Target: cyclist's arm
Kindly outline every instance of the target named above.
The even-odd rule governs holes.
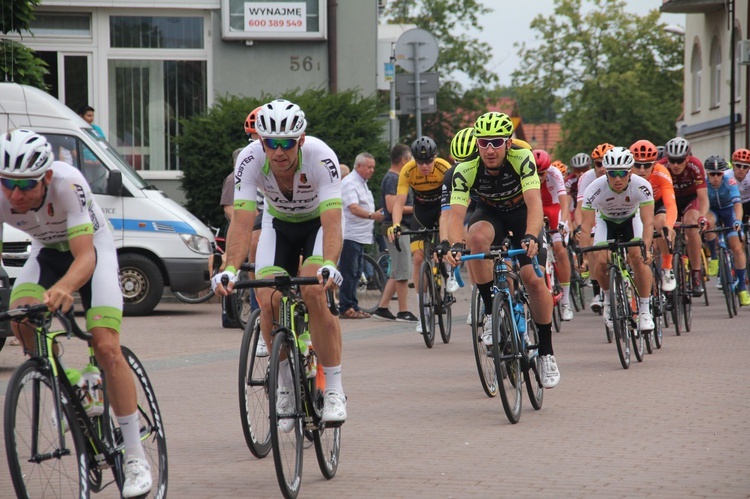
[[[699,209],[700,216],[705,217],[708,212],[710,208],[708,193],[706,187],[702,188],[698,188],[696,191]]]
[[[663,181],[661,185],[661,199],[666,211],[666,225],[672,230],[677,219],[677,208],[675,194],[673,185],[671,181]]]
[[[523,198],[527,208],[526,234],[530,234],[536,236],[542,231],[543,225],[543,216],[544,218],[543,207],[539,188],[524,189]]]
[[[334,262],[334,266],[338,262],[343,242],[341,223],[342,212],[340,208],[330,208],[321,212],[320,217],[321,224],[323,231],[323,256],[324,262]]]
[[[561,223],[567,222],[569,218],[570,204],[570,196],[565,194],[559,196],[560,206],[561,207],[560,220]]]
[[[249,252],[252,235],[252,230],[257,211],[239,208],[235,208],[234,213],[230,223],[226,238],[226,256],[225,267],[233,267],[238,270]]]
[[[398,225],[402,222],[406,200],[407,198],[407,194],[397,194],[395,197],[395,201],[392,212],[393,225]]]
[[[643,227],[643,231],[642,238],[647,251],[650,251],[651,244],[653,239],[653,229],[654,209],[654,205],[653,201],[640,204],[640,215]]]
[[[580,235],[580,241],[579,246],[584,247],[591,246],[592,240],[591,231],[595,224],[596,220],[596,212],[593,210],[586,209],[581,211],[582,220],[581,225],[582,229]],[[589,253],[585,253],[582,257],[588,266],[588,257]]]
[[[743,219],[743,207],[742,203],[738,201],[739,202],[734,202],[733,207],[735,216],[735,220],[740,221],[744,220]]]
[[[441,211],[439,219],[439,241],[449,240],[449,229],[450,217],[451,209]]]

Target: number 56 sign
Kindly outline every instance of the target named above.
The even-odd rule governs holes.
[[[246,32],[287,32],[291,31],[304,32],[307,30],[306,21],[306,2],[244,2],[244,28]]]

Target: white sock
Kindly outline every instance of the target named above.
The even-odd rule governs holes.
[[[125,450],[125,454],[126,458],[132,456],[145,459],[145,454],[140,439],[139,415],[137,411],[131,415],[125,416],[117,416],[116,418],[120,427],[123,439]]]
[[[639,311],[640,313],[649,312],[650,310],[650,299],[648,298],[639,298]]]
[[[570,302],[570,285],[569,283],[567,284],[562,284],[563,295],[561,300],[562,304],[569,304]]]
[[[601,295],[603,299],[603,303],[606,305],[610,303],[610,296],[609,292],[604,292],[604,290],[603,289]]]
[[[280,360],[279,366],[278,387],[290,388],[292,385],[292,377],[288,359]]]
[[[323,367],[325,378],[326,385],[325,392],[327,393],[332,391],[344,395],[342,384],[342,372],[341,365],[337,366],[329,367]]]

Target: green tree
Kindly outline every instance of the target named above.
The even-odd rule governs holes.
[[[183,174],[182,188],[185,193],[187,207],[193,214],[215,226],[222,226],[224,222],[223,213],[218,204],[223,180],[232,170],[232,151],[248,143],[242,126],[249,112],[261,104],[276,98],[285,98],[297,104],[304,110],[308,124],[306,133],[324,140],[336,153],[340,161],[351,166],[357,154],[366,150],[376,157],[378,168],[370,185],[376,196],[379,191],[380,179],[389,167],[387,144],[382,140],[382,123],[377,119],[381,111],[376,98],[363,98],[353,91],[345,91],[330,95],[325,90],[309,90],[302,93],[297,91],[278,96],[264,95],[259,98],[224,97],[218,99],[205,116],[198,116],[182,121],[182,134],[177,138]]]
[[[414,24],[432,34],[438,43],[439,51],[437,63],[431,70],[440,73],[440,86],[437,96],[437,114],[422,115],[422,133],[435,139],[443,156],[447,157],[450,141],[455,132],[472,122],[486,102],[484,90],[498,84],[499,78],[487,66],[487,54],[493,52],[490,45],[471,36],[481,29],[478,19],[491,10],[478,0],[394,0],[389,2],[385,15],[390,23]],[[416,138],[416,124],[414,116],[401,116],[400,121],[403,142],[409,144]],[[465,74],[470,79],[469,90],[465,89],[456,79],[459,74]]]
[[[41,59],[35,56],[33,51],[20,43],[7,39],[0,40],[0,81],[12,81],[18,83],[31,85],[46,90],[46,85],[43,79],[48,72],[46,63]],[[13,0],[0,2],[0,30],[5,36],[9,33],[16,33],[22,36],[29,31],[30,24],[34,17],[34,8],[41,4],[42,0]]]
[[[525,88],[535,95],[555,95],[563,131],[563,140],[555,151],[557,157],[568,158],[580,151],[590,152],[598,143],[606,142],[627,146],[639,139],[648,139],[659,145],[674,136],[674,123],[681,111],[683,67],[682,40],[664,32],[658,10],[653,10],[642,16],[624,12],[625,2],[620,0],[594,0],[586,4],[585,12],[583,0],[556,0],[554,14],[547,17],[541,15],[532,20],[531,29],[538,32],[542,45],[531,48],[521,44],[519,54],[526,62],[524,70],[513,72],[513,86]]]

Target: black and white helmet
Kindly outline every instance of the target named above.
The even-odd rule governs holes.
[[[281,99],[277,99],[261,106],[261,110],[258,112],[255,124],[257,132],[262,138],[299,138],[304,133],[307,124],[304,113],[299,106],[287,100]]]
[[[54,160],[51,146],[44,137],[26,129],[19,129],[5,132],[0,139],[0,176],[11,178],[40,178],[48,169]]]
[[[571,160],[571,164],[572,168],[587,168],[591,166],[591,158],[588,154],[584,153],[579,153],[574,155]]]
[[[620,170],[631,169],[635,162],[632,152],[628,149],[623,147],[615,147],[606,152],[602,160],[603,167],[608,170]]]
[[[690,152],[690,143],[685,139],[681,137],[675,137],[667,142],[665,145],[665,153],[668,158],[683,158],[687,156]]]

